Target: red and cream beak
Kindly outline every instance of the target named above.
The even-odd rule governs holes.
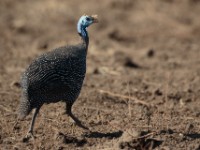
[[[99,22],[98,19],[98,15],[92,15],[91,18],[93,19],[93,23],[98,23]]]

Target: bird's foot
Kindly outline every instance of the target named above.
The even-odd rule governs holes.
[[[83,125],[80,120],[79,120],[73,116],[74,117],[70,117],[70,122],[73,124],[78,126],[79,127],[84,129],[85,130],[89,130],[89,128]]]
[[[31,139],[35,140],[35,136],[34,136],[32,131],[28,131],[28,132],[24,138],[23,137],[23,142],[27,142]]]

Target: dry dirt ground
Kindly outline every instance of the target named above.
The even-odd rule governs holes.
[[[194,0],[117,0],[90,0],[86,1],[70,0],[0,0],[0,7],[0,131],[0,149],[60,149],[98,149],[138,149],[157,149],[170,150],[189,149],[194,150],[200,149],[200,44],[200,0]],[[27,116],[25,120],[20,122],[13,128],[17,116],[16,112],[19,104],[21,90],[18,84],[22,73],[31,61],[39,55],[60,46],[79,43],[80,39],[76,30],[76,22],[83,13],[90,14],[98,14],[100,22],[89,28],[90,42],[87,60],[87,73],[81,93],[73,108],[74,113],[91,131],[85,131],[72,124],[64,113],[65,108],[62,102],[43,106],[36,121],[34,132],[36,139],[27,141],[23,139],[28,129],[32,115]]]

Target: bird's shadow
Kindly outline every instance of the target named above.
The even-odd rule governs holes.
[[[183,134],[185,137],[188,137],[192,139],[200,139],[200,133],[188,133],[186,134],[187,133]],[[167,134],[165,133],[171,134],[178,133],[170,129],[167,130],[162,130],[161,129],[160,134]]]
[[[118,138],[122,136],[123,132],[119,130],[119,131],[105,133],[99,132],[93,132],[85,133],[83,136],[87,138],[105,138],[109,139]]]
[[[63,143],[66,144],[73,144],[77,146],[77,147],[81,147],[85,145],[87,142],[88,141],[84,138],[79,138],[67,135],[63,134],[64,133],[59,132],[57,138],[58,139],[59,137],[60,141],[61,139]]]
[[[184,136],[190,137],[192,139],[200,139],[200,134],[198,133],[195,133],[191,134],[187,134]]]
[[[87,138],[105,138],[109,139],[118,138],[122,135],[123,132],[121,131],[117,131],[115,132],[106,133],[96,132],[91,132],[83,134],[81,138],[73,137],[68,135],[62,134],[64,133],[59,132],[57,138],[61,138],[59,139],[62,140],[63,143],[68,144],[73,144],[77,146],[77,147],[81,147],[85,145],[88,141],[87,142]]]

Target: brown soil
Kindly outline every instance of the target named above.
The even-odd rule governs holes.
[[[172,149],[200,149],[200,47],[199,43],[200,39],[200,0],[150,0],[117,0],[100,0],[90,0],[86,1],[70,0],[66,1],[62,0],[0,0],[0,7],[0,130],[0,149],[92,149],[161,149],[165,150]],[[74,114],[90,128],[91,132],[85,131],[76,126],[72,126],[67,115],[63,114],[64,106],[63,102],[43,106],[37,119],[34,130],[35,140],[31,139],[27,141],[23,140],[29,126],[32,114],[28,116],[14,127],[17,116],[16,112],[19,104],[21,91],[19,84],[21,74],[32,60],[39,55],[56,47],[68,44],[77,44],[80,40],[75,27],[78,19],[83,13],[90,14],[98,14],[100,22],[89,28],[90,40],[87,62],[87,73],[81,94],[74,105],[73,110]]]

